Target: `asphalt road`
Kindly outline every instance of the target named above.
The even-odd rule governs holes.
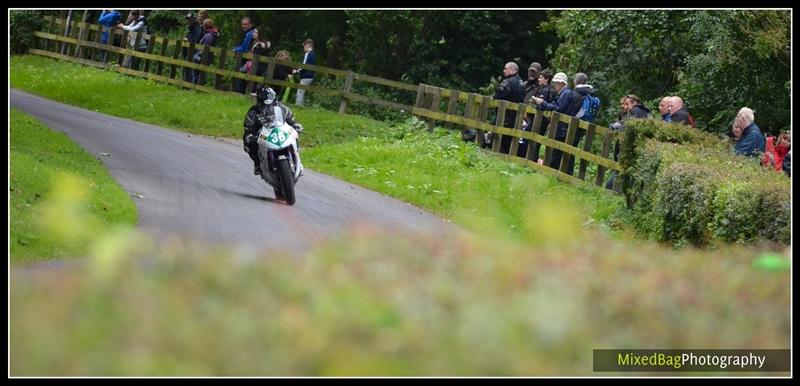
[[[13,89],[10,93],[10,105],[36,117],[50,128],[64,132],[74,141],[103,162],[116,181],[128,192],[138,196],[133,197],[139,212],[139,227],[161,238],[173,234],[200,239],[205,242],[300,252],[356,224],[381,227],[391,232],[407,230],[429,232],[442,232],[453,225],[419,208],[306,168],[296,187],[297,203],[292,207],[274,199],[273,189],[252,173],[252,162],[238,143],[163,128],[67,105]]]

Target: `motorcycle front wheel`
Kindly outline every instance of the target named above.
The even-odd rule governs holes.
[[[295,201],[295,196],[293,178],[288,159],[283,159],[278,161],[277,170],[278,168],[278,175],[280,182],[283,197],[278,197],[277,192],[276,193],[276,198],[281,199],[281,198],[289,205],[294,205]]]

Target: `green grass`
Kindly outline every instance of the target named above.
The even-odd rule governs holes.
[[[596,188],[572,186],[480,152],[474,145],[463,143],[455,132],[440,130],[432,135],[423,130],[413,116],[404,124],[394,125],[354,115],[343,115],[319,108],[291,108],[306,128],[301,140],[304,164],[311,168],[415,204],[474,229],[489,227],[505,227],[520,236],[525,214],[523,206],[532,203],[545,206],[554,199],[567,201],[580,210],[585,222],[595,222],[606,228],[616,229],[619,224],[612,215],[621,208],[622,199]],[[234,95],[203,94],[115,73],[34,56],[14,56],[11,60],[11,83],[13,87],[66,103],[118,116],[201,134],[240,138],[243,117],[253,98]],[[135,103],[130,103],[130,95],[135,95]]]
[[[130,197],[112,178],[103,167],[102,163],[70,140],[65,134],[51,130],[30,116],[12,108],[10,112],[10,242],[12,262],[25,262],[49,258],[82,256],[86,254],[88,242],[97,231],[116,224],[135,224],[137,217],[136,208]],[[52,186],[59,183],[75,188],[72,193],[92,197],[83,205],[75,208],[63,217],[49,217],[40,212],[42,208],[69,204],[64,202],[63,195],[51,194]],[[96,214],[98,220],[78,229],[70,222],[90,214]],[[67,176],[78,176],[79,180]]]

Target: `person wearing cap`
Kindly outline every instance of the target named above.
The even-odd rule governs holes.
[[[528,73],[528,77],[523,86],[525,93],[524,101],[529,101],[532,96],[536,95],[540,88],[538,80],[540,73],[542,69],[540,63],[534,62],[529,66]]]
[[[549,103],[538,97],[533,97],[531,102],[540,109],[553,111],[570,116],[575,116],[578,112],[581,106],[575,106],[574,99],[575,97],[569,87],[567,75],[562,72],[558,72],[553,78],[552,82],[554,90],[556,94],[556,101],[553,103]],[[563,121],[558,123],[555,140],[564,142],[567,134],[567,125]],[[557,149],[553,149],[552,157],[549,166],[555,169],[559,169],[563,152]]]

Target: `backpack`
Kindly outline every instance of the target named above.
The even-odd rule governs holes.
[[[594,122],[596,116],[599,109],[600,102],[599,98],[590,94],[586,94],[588,95],[584,95],[576,101],[576,105],[579,102],[581,107],[575,116],[579,119],[590,122]]]

